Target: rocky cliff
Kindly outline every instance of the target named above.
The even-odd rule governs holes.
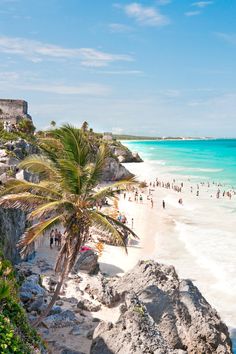
[[[143,162],[143,161],[137,152],[133,152],[131,151],[119,141],[114,141],[108,145],[112,154],[120,163],[141,162]]]
[[[90,349],[90,354],[225,354],[233,354],[228,329],[214,309],[210,305],[190,280],[180,280],[173,267],[160,264],[153,261],[141,261],[129,272],[122,277],[105,277],[101,272],[97,272],[97,257],[91,258],[91,253],[87,250],[87,260],[84,252],[82,262],[78,263],[74,273],[70,275],[62,293],[49,315],[43,322],[39,329],[44,339],[48,341],[53,353],[73,353],[88,354]],[[26,278],[20,289],[20,296],[31,320],[41,313],[55,288],[56,282],[54,273],[50,273],[51,266],[46,259],[37,258],[31,263],[23,263],[18,266],[19,271],[24,274]],[[40,277],[43,273],[43,288],[40,282]],[[109,322],[102,321],[104,314]],[[88,266],[90,261],[93,269]]]
[[[122,165],[115,159],[111,157],[108,157],[105,164],[102,177],[102,181],[115,181],[127,178],[133,175]]]
[[[100,279],[102,284],[99,291],[90,287],[88,292],[105,303],[109,293],[109,302],[114,306],[118,300],[122,302],[120,319],[114,324],[101,322],[95,330],[91,354],[110,353],[128,354],[155,353],[174,353],[229,354],[233,353],[227,327],[221,320],[218,314],[210,305],[190,280],[180,280],[175,271],[174,267],[159,264],[153,261],[140,261],[135,268],[120,279],[115,279],[107,283]],[[116,301],[112,301],[111,297],[116,297]]]
[[[19,239],[23,233],[25,229],[26,218],[25,213],[20,210],[12,209],[6,209],[0,208],[0,248],[3,252],[6,258],[10,259],[13,263],[17,263],[20,259],[19,253],[16,245]]]

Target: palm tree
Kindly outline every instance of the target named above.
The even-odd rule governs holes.
[[[135,183],[134,179],[120,181],[101,189],[97,189],[107,154],[106,146],[102,145],[98,149],[97,154],[91,153],[91,149],[87,139],[82,131],[69,125],[65,125],[59,129],[55,129],[52,136],[43,140],[42,146],[45,151],[43,155],[32,155],[26,158],[18,167],[39,174],[41,182],[37,184],[13,179],[8,181],[0,199],[0,205],[6,208],[18,208],[28,213],[28,220],[30,224],[18,243],[23,256],[27,254],[33,242],[39,238],[45,230],[49,230],[56,225],[63,225],[65,229],[64,238],[55,265],[55,270],[60,276],[53,296],[47,308],[34,324],[36,327],[48,314],[57,298],[66,277],[73,267],[80,249],[89,236],[89,228],[98,229],[108,236],[116,237],[126,250],[125,237],[129,234],[137,238],[134,232],[107,213],[97,210],[96,205],[105,198],[114,198],[119,190],[124,188],[129,184]]]
[[[53,119],[50,123],[50,125],[53,129],[56,125],[56,123]]]

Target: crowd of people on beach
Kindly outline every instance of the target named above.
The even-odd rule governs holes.
[[[214,182],[202,182],[192,185],[190,180],[183,182],[177,182],[175,178],[171,181],[158,180],[160,179],[156,178],[155,180],[148,183],[144,182],[139,187],[133,186],[126,189],[123,193],[123,199],[126,200],[126,199],[130,202],[134,201],[136,203],[143,204],[145,200],[149,203],[151,208],[154,208],[153,192],[159,188],[163,188],[169,190],[173,190],[175,193],[180,194],[186,192],[190,192],[190,194],[195,194],[196,198],[200,196],[200,192],[205,188],[205,192],[209,192],[212,199],[214,192],[216,199],[224,198],[228,198],[230,201],[236,194],[236,190],[232,189],[226,189],[226,186],[219,183]],[[50,244],[51,249],[55,248],[60,250],[63,236],[60,230],[52,229],[49,236]],[[134,228],[134,218],[132,217],[129,222],[126,215],[117,210],[117,220],[121,223],[125,224],[132,229]],[[96,208],[100,210],[104,207],[110,206],[107,199],[97,203]],[[166,201],[164,199],[160,200],[162,210],[165,210],[168,205],[166,205]],[[175,201],[181,206],[184,204],[182,196]]]
[[[167,181],[159,180],[157,177],[155,180],[148,183],[145,182],[145,188],[141,187],[131,187],[128,191],[123,194],[125,200],[128,195],[128,201],[130,202],[134,201],[134,202],[142,204],[145,199],[146,198],[150,203],[151,208],[154,208],[153,193],[157,188],[164,188],[168,190],[172,190],[179,194],[186,191],[190,191],[191,194],[195,194],[196,198],[200,196],[200,192],[205,188],[205,192],[209,194],[212,199],[215,195],[216,199],[224,198],[228,198],[230,201],[236,194],[236,190],[233,189],[233,187],[230,189],[226,189],[226,186],[216,182],[202,182],[192,185],[188,179],[188,183],[184,182],[177,182],[175,178],[171,181]],[[182,196],[177,200],[179,205],[183,205],[184,204]],[[166,210],[166,201],[162,199],[162,208]]]

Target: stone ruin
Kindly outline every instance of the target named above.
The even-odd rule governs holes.
[[[26,118],[32,120],[31,116],[28,113],[28,104],[27,102],[23,100],[5,99],[0,99],[0,122],[2,122],[6,121],[11,124],[15,124],[19,122],[22,118]]]

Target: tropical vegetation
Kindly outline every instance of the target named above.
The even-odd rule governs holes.
[[[64,227],[63,242],[56,261],[55,270],[60,276],[53,296],[46,310],[36,321],[35,325],[39,324],[44,316],[48,314],[56,300],[66,277],[73,267],[81,247],[88,239],[91,229],[97,229],[109,237],[115,237],[126,249],[126,242],[127,234],[136,237],[133,231],[113,217],[109,211],[100,210],[97,206],[107,198],[114,200],[120,190],[131,184],[135,183],[134,179],[123,180],[103,188],[99,188],[103,169],[109,150],[103,142],[99,147],[90,140],[86,130],[76,128],[69,125],[65,125],[60,128],[51,131],[50,135],[41,139],[40,144],[43,153],[39,155],[31,155],[21,162],[19,167],[38,174],[40,178],[40,184],[12,179],[7,182],[0,198],[0,205],[6,208],[19,208],[28,213],[28,221],[29,225],[19,243],[22,255],[27,254],[32,244],[46,231],[57,225]]]
[[[18,295],[18,282],[16,278],[14,270],[10,262],[4,258],[2,254],[0,254],[0,351],[1,353],[29,354],[33,352],[39,352],[36,350],[43,347],[40,339],[35,330],[29,325],[25,312],[21,306]]]

